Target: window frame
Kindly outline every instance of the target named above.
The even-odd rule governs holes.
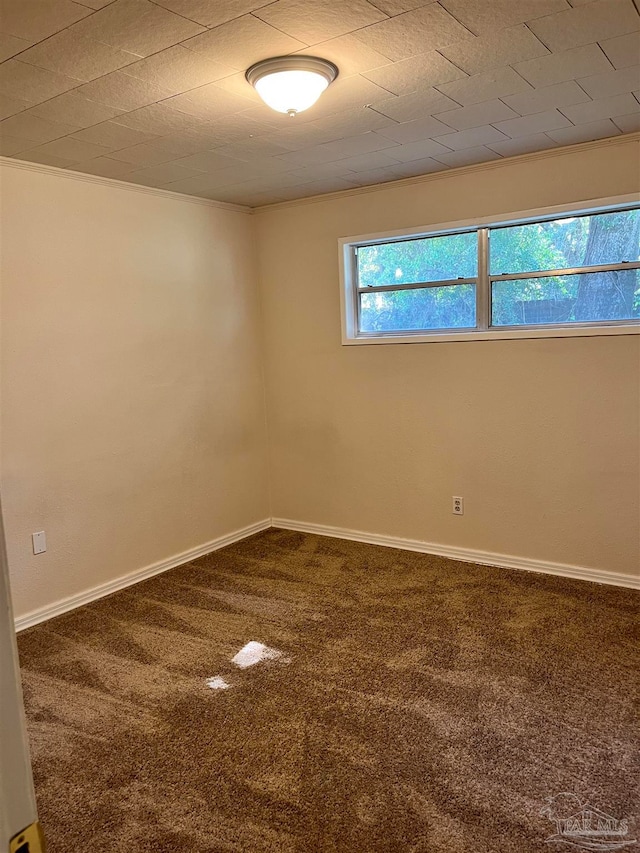
[[[578,337],[629,334],[640,334],[640,320],[594,321],[566,324],[544,324],[491,327],[492,281],[570,274],[571,270],[548,270],[523,273],[491,275],[488,265],[489,229],[542,222],[572,215],[582,216],[640,207],[640,195],[634,193],[614,197],[586,200],[579,202],[474,219],[344,238],[338,239],[340,284],[340,297],[343,345],[393,344],[562,337]],[[381,291],[385,288],[358,288],[356,249],[362,246],[471,232],[478,232],[478,277],[474,278],[389,286],[390,290],[471,284],[476,286],[476,327],[460,329],[372,332],[359,332],[359,293]],[[620,263],[594,266],[570,268],[580,272],[618,270]],[[630,270],[640,268],[640,262],[632,262],[626,265]]]

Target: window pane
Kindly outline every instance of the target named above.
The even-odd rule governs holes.
[[[640,259],[640,209],[578,217],[567,217],[551,221],[499,228],[490,230],[490,274],[495,275],[618,263],[622,261],[636,261]]]
[[[450,280],[458,278],[475,278],[477,274],[477,232],[459,234],[358,247],[358,279],[360,287],[427,282],[432,281]]]
[[[361,294],[360,311],[360,332],[372,332],[445,329],[474,327],[476,323],[475,285],[468,284],[395,291],[389,291],[366,293]]]
[[[613,272],[570,275],[511,281],[500,281],[492,283],[492,326],[504,326],[640,319],[640,270],[623,270]]]

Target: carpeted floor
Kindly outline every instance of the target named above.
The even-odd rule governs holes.
[[[629,822],[628,842],[640,832],[638,733],[638,595],[632,591],[528,573],[457,563],[441,558],[272,529],[20,634],[19,644],[40,815],[52,853],[278,853],[339,851],[357,853],[528,853],[574,848],[544,841],[557,830],[550,818],[586,802]],[[231,661],[249,642],[267,645],[267,651],[252,644],[238,660],[245,665],[255,650],[265,658],[244,668]]]

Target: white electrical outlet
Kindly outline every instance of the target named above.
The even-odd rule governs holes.
[[[46,535],[44,531],[40,531],[32,534],[33,551],[34,555],[37,555],[43,553],[47,550],[46,539]]]
[[[453,514],[458,515],[464,515],[464,498],[459,496],[452,496],[452,510]]]

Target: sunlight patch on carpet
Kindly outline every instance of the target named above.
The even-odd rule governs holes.
[[[263,661],[279,659],[288,662],[283,657],[283,653],[275,648],[271,648],[257,641],[250,641],[233,657],[231,662],[240,668],[245,669]]]
[[[232,686],[227,682],[220,676],[218,676],[207,679],[206,683],[209,688],[213,690],[224,690],[228,689]]]

